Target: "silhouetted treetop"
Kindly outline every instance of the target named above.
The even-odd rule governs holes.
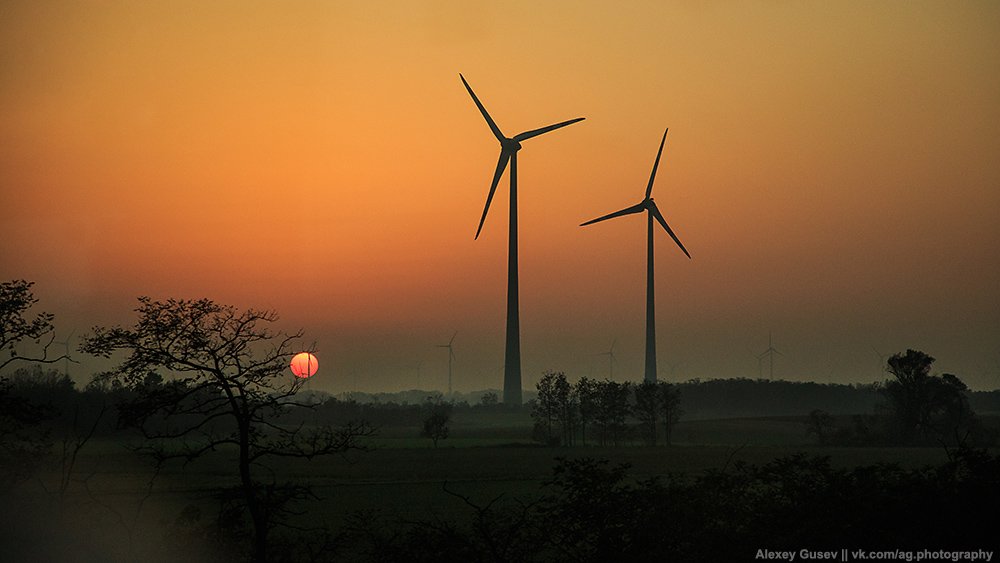
[[[53,363],[63,359],[64,355],[53,358],[48,358],[48,349],[54,340],[55,330],[52,323],[54,315],[47,312],[37,313],[32,319],[27,312],[38,302],[31,290],[33,282],[22,280],[14,280],[0,283],[0,351],[6,350],[10,353],[0,358],[0,369],[16,361],[24,361],[40,363]],[[33,353],[25,353],[19,349],[19,344],[29,340],[41,348]]]

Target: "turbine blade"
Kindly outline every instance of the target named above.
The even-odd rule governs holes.
[[[645,208],[644,202],[643,202],[610,214],[585,222],[579,226],[584,226],[610,219],[626,215],[638,213],[642,212]]]
[[[777,354],[781,356],[784,356],[784,354],[777,350],[772,348],[771,351],[772,351]]]
[[[460,78],[482,114],[496,138],[500,141],[505,140],[505,137],[478,98],[460,72]]]
[[[676,243],[689,259],[692,257],[668,225],[656,206],[655,203],[651,202],[650,210],[653,215],[669,235]]]
[[[586,118],[580,117],[545,127],[520,133],[514,137],[514,140],[520,142],[540,135],[572,124],[583,120]]]
[[[510,158],[510,154],[503,150],[500,155],[490,189],[479,225],[476,232],[475,239],[477,239],[481,231],[500,178],[504,171]]]
[[[454,340],[457,335],[457,331],[455,331],[453,335],[449,341],[449,344],[448,344],[450,347]]]
[[[645,198],[650,198],[651,193],[653,186],[654,180],[660,160],[666,137],[668,129],[668,127],[665,131],[659,147],[658,151],[651,174],[649,180],[645,194]]]

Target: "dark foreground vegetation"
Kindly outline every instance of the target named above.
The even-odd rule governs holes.
[[[209,301],[140,300],[134,325],[94,329],[80,351],[122,360],[80,390],[65,374],[41,367],[66,358],[48,353],[54,337],[53,316],[27,313],[36,302],[26,281],[0,285],[1,347],[9,352],[0,365],[28,364],[0,381],[0,552],[12,561],[732,561],[753,559],[758,549],[979,549],[993,546],[1000,502],[1000,458],[995,454],[996,420],[977,415],[972,394],[955,374],[932,374],[933,357],[913,349],[890,357],[886,380],[867,386],[821,386],[752,380],[637,384],[584,378],[572,382],[561,372],[546,372],[527,406],[508,408],[487,392],[475,405],[426,395],[414,403],[309,397],[285,374],[291,344],[302,336],[274,330],[275,313],[222,306]],[[698,409],[714,391],[717,403],[736,405],[739,397],[806,398],[792,416],[770,420],[798,436],[784,447],[743,456],[746,441],[710,463],[690,463],[697,456],[716,455],[692,438],[712,421],[682,421],[686,409]],[[850,397],[873,403],[859,412],[843,408]],[[466,448],[445,447],[462,435]],[[643,467],[620,462],[643,459]]]
[[[944,466],[906,470],[893,463],[835,470],[827,457],[787,456],[760,466],[738,463],[699,475],[632,480],[627,467],[593,459],[558,460],[541,497],[531,502],[499,498],[479,505],[467,499],[469,517],[456,521],[393,521],[362,514],[356,516],[333,544],[350,561],[666,561],[709,562],[750,560],[761,546],[839,550],[847,546],[864,546],[868,549],[964,549],[994,545],[998,519],[994,510],[1000,500],[1000,459],[980,451],[961,450]]]

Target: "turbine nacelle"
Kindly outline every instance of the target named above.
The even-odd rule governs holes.
[[[506,138],[500,141],[501,145],[502,151],[510,154],[519,151],[522,147],[521,143],[515,138]]]

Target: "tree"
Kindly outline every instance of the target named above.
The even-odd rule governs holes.
[[[572,446],[574,436],[577,417],[577,399],[573,388],[568,382],[564,373],[558,372],[554,382],[554,391],[557,408],[556,415],[562,430],[562,443],[567,446]]]
[[[670,445],[672,442],[673,431],[683,414],[683,410],[680,406],[681,398],[681,390],[676,386],[666,382],[658,382],[657,387],[658,402],[661,413],[660,419],[664,427],[664,436],[665,444]]]
[[[595,383],[595,421],[601,429],[601,445],[607,445],[609,437],[614,445],[619,445],[622,433],[626,428],[625,421],[631,410],[629,404],[630,386],[628,382],[618,382],[606,380]]]
[[[560,406],[557,396],[556,381],[558,374],[547,370],[536,385],[537,397],[532,406],[531,416],[535,421],[535,438],[548,445],[552,445],[557,441],[552,430],[553,422],[557,419]]]
[[[442,402],[439,397],[437,401],[428,401],[426,409],[427,414],[423,421],[423,427],[421,432],[421,436],[431,439],[436,449],[439,440],[448,438],[449,432],[449,427],[452,411],[452,403]]]
[[[638,418],[644,430],[643,434],[648,445],[656,445],[656,438],[658,418],[660,410],[660,396],[658,392],[658,387],[656,382],[649,380],[644,380],[641,384],[635,385],[633,389],[635,401],[635,405],[633,414]]]
[[[12,382],[0,377],[0,493],[4,492],[18,482],[31,476],[48,453],[51,447],[51,441],[47,429],[41,428],[41,423],[52,418],[54,414],[51,409],[31,402],[14,392]]]
[[[569,384],[563,372],[546,371],[536,386],[538,395],[532,409],[532,416],[535,420],[535,434],[537,439],[550,445],[561,443],[565,445],[572,445],[577,417],[577,402],[573,386]],[[553,431],[553,423],[559,423],[561,436],[557,436]]]
[[[48,358],[48,350],[55,337],[55,330],[52,323],[54,315],[47,312],[41,312],[29,319],[26,314],[38,301],[31,292],[32,281],[15,280],[0,283],[0,350],[8,350],[10,354],[0,359],[0,370],[16,361],[26,361],[38,363],[55,363],[67,357],[63,355],[53,358]],[[32,341],[37,346],[42,347],[34,353],[19,352],[19,344],[26,340]]]
[[[930,374],[934,358],[920,351],[908,349],[905,354],[895,354],[888,359],[888,371],[896,378],[885,381],[880,390],[887,401],[887,406],[897,438],[905,444],[928,439],[946,440],[953,436],[961,443],[963,431],[967,433],[975,423],[974,414],[969,407],[966,395],[967,387],[957,376],[950,374],[935,376]]]
[[[642,423],[647,444],[656,446],[657,440],[657,425],[663,423],[664,443],[670,445],[672,432],[682,413],[680,406],[680,391],[677,387],[666,382],[657,382],[645,381],[633,386],[634,390],[635,404],[633,411],[634,416]]]
[[[815,409],[810,412],[807,431],[807,435],[816,434],[819,445],[827,445],[830,441],[832,435],[835,429],[834,419],[829,412],[819,409]]]
[[[30,475],[48,452],[51,445],[46,431],[38,426],[44,421],[54,417],[53,409],[34,404],[31,400],[13,392],[14,384],[6,378],[0,377],[0,487],[4,488]],[[55,337],[55,330],[52,322],[55,316],[44,311],[30,318],[28,312],[38,301],[31,292],[32,283],[21,279],[0,283],[0,352],[7,351],[0,359],[0,370],[17,361],[37,363],[54,363],[67,357],[63,355],[53,358],[49,358],[48,351]],[[35,352],[24,352],[21,346],[26,340],[33,342],[36,348]]]
[[[483,394],[480,400],[480,406],[492,408],[499,404],[498,393],[490,391]]]
[[[242,311],[204,299],[155,301],[143,296],[136,311],[138,319],[133,327],[96,328],[84,341],[82,351],[106,358],[120,351],[127,355],[119,365],[101,376],[114,387],[127,391],[128,399],[118,407],[122,421],[140,429],[147,441],[139,448],[159,465],[173,459],[190,461],[212,451],[236,448],[233,468],[240,478],[235,490],[242,512],[250,517],[250,554],[254,561],[262,562],[268,559],[268,534],[288,513],[287,503],[306,494],[304,486],[280,485],[266,460],[277,458],[312,458],[323,455],[366,449],[361,439],[373,432],[366,423],[350,423],[338,429],[329,426],[279,425],[280,417],[294,409],[312,408],[294,401],[303,381],[291,378],[285,373],[292,353],[291,344],[303,335],[274,332],[268,327],[279,319],[274,312],[249,309]]]
[[[597,409],[597,381],[584,377],[577,382],[575,389],[578,402],[579,419],[581,428],[581,441],[586,446],[586,432],[587,424],[595,420]]]

